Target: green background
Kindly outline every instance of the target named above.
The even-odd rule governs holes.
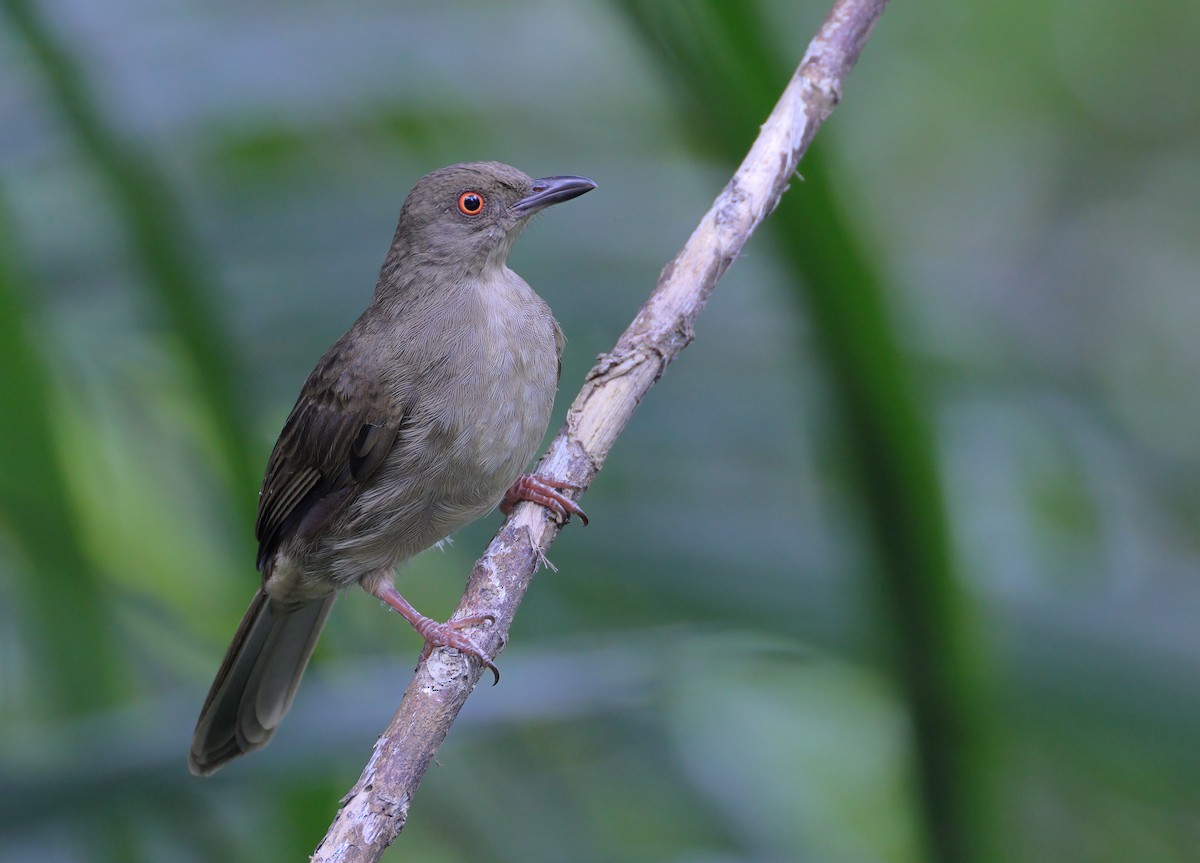
[[[413,803],[409,827],[384,859],[434,861],[1192,861],[1200,859],[1200,58],[1200,6],[1183,0],[968,3],[918,0],[889,8],[785,200],[717,288],[690,347],[646,399],[584,502],[593,526],[567,528],[517,616],[500,686],[475,692]],[[610,347],[741,158],[827,9],[822,3],[626,2],[399,3],[3,0],[0,32],[0,861],[266,861],[307,859],[399,700],[420,645],[409,628],[358,591],[339,602],[289,718],[268,749],[202,781],[186,773],[186,747],[203,695],[254,585],[252,522],[257,486],[272,443],[308,369],[367,303],[403,197],[419,175],[453,161],[498,158],[535,175],[582,173],[600,188],[537,219],[509,261],[552,305],[568,336],[558,419],[596,356]],[[410,564],[398,583],[420,610],[444,618],[498,519],[493,515]]]

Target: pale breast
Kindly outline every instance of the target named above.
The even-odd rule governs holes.
[[[322,539],[310,564],[327,569],[339,583],[350,583],[377,569],[397,565],[493,509],[533,456],[546,433],[558,381],[558,328],[546,304],[515,274],[505,269],[505,275],[476,292],[478,308],[465,310],[436,335],[455,359],[420,381],[408,418],[387,462]]]
[[[549,308],[521,278],[507,269],[505,278],[496,280],[479,296],[486,312],[481,317],[485,323],[479,330],[478,364],[463,385],[475,391],[469,401],[477,407],[462,440],[461,456],[465,467],[470,465],[488,496],[498,500],[532,458],[547,429],[557,385],[558,368],[557,327]]]

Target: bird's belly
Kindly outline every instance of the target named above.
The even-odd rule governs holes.
[[[510,370],[503,383],[455,402],[474,406],[469,413],[426,416],[403,431],[391,456],[367,488],[363,489],[321,539],[311,564],[331,574],[340,587],[356,582],[371,573],[394,567],[493,510],[533,456],[547,428],[553,401],[554,381],[524,373],[516,383]]]

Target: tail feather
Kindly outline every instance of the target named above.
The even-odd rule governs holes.
[[[256,594],[241,622],[209,692],[196,726],[189,756],[189,769],[196,775],[210,775],[229,760],[260,748],[266,744],[288,710],[336,594],[293,607],[274,602],[260,589]]]

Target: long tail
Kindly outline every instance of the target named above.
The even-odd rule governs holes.
[[[260,589],[255,595],[234,636],[200,713],[189,752],[189,769],[196,775],[210,775],[229,760],[264,747],[287,712],[336,594],[298,606],[286,607],[273,601]]]

